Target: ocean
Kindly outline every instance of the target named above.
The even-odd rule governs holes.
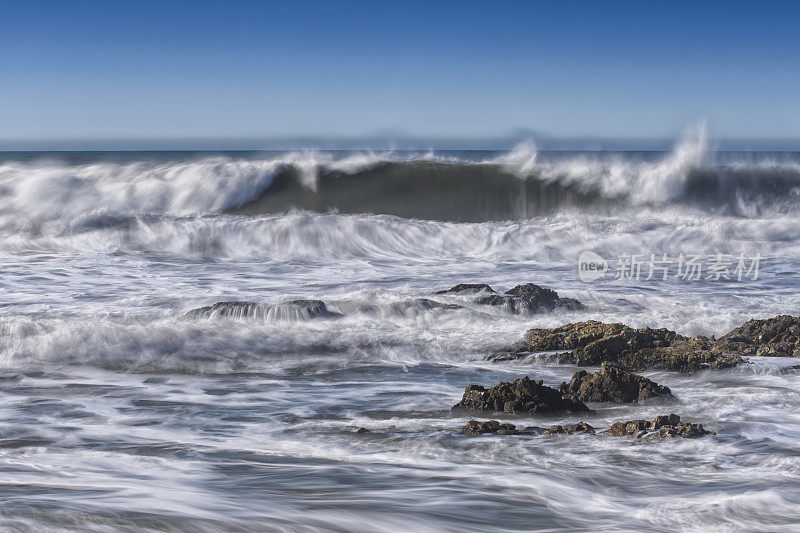
[[[0,152],[0,528],[6,531],[156,531],[185,532],[336,531],[788,531],[800,524],[800,375],[795,358],[760,357],[734,368],[686,375],[658,369],[641,373],[673,390],[675,404],[591,404],[596,413],[552,416],[498,414],[482,416],[527,427],[585,421],[596,427],[673,412],[716,432],[715,436],[642,443],[596,435],[463,435],[461,428],[472,416],[450,410],[470,384],[490,385],[527,376],[555,387],[578,369],[537,354],[521,359],[494,362],[489,356],[521,339],[526,330],[594,320],[718,337],[750,319],[800,313],[800,152],[716,152],[702,139],[685,139],[668,152],[539,152],[528,142],[508,151]],[[487,283],[499,291],[532,282],[584,303],[585,309],[515,314],[503,307],[480,305],[468,296],[435,293],[460,283]],[[268,311],[237,316],[186,316],[190,310],[224,301],[251,301],[260,309],[297,299],[322,300],[333,317]],[[608,270],[598,279],[583,281],[578,260],[585,251],[607,262]],[[653,276],[648,268],[655,259],[667,266]],[[686,274],[690,257],[703,269]]]

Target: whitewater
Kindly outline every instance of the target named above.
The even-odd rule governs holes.
[[[554,327],[589,319],[671,329],[683,335],[720,336],[750,319],[800,313],[800,152],[721,152],[701,134],[679,141],[670,152],[545,152],[528,141],[508,151],[97,152],[0,152],[0,529],[11,531],[559,531],[788,531],[800,524],[800,371],[794,358],[759,357],[739,367],[687,375],[656,369],[642,374],[671,388],[678,400],[669,409],[716,432],[715,436],[639,444],[591,436],[465,436],[460,429],[471,417],[450,411],[469,384],[491,385],[527,375],[555,387],[578,369],[541,355],[513,361],[491,361],[490,355],[518,341],[529,327]],[[717,280],[579,278],[577,257],[589,249],[614,264],[620,256],[740,255],[761,260],[758,278]],[[501,290],[532,282],[584,303],[585,309],[516,314],[460,295],[434,293],[460,283],[488,283]],[[596,404],[582,419],[596,427],[663,414],[664,406]],[[192,310],[224,301],[252,302],[263,311],[231,317],[186,315]],[[307,313],[268,311],[292,300],[322,300],[336,318],[314,318]],[[500,415],[491,417],[523,426],[576,422],[576,416]]]

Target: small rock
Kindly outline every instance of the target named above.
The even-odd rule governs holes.
[[[562,393],[582,402],[603,402],[626,403],[637,402],[641,403],[648,398],[659,396],[671,396],[670,388],[658,384],[644,377],[626,371],[608,362],[603,362],[599,372],[590,374],[584,370],[575,373],[569,383],[563,383],[558,387]]]
[[[479,385],[470,385],[466,387],[462,400],[452,408],[456,410],[479,411],[495,411],[511,413],[549,413],[572,412],[592,412],[583,402],[566,397],[558,390],[550,387],[544,386],[542,380],[534,381],[527,377],[511,382],[502,382],[488,389]]]
[[[483,422],[475,420],[471,420],[462,428],[463,432],[469,435],[478,435],[490,433],[500,435],[516,435],[518,432],[514,424],[506,423],[501,423],[495,420],[491,420]]]
[[[567,426],[555,425],[551,426],[550,429],[544,431],[543,433],[547,435],[562,434],[595,434],[595,428],[582,421],[577,423],[568,425]]]
[[[616,422],[603,434],[614,436],[626,436],[631,435],[638,439],[645,438],[650,439],[671,438],[679,436],[686,438],[695,438],[707,435],[713,435],[714,433],[705,429],[702,424],[681,422],[679,416],[673,413],[669,415],[662,415],[657,417],[651,422],[644,420],[635,420],[624,422]]]
[[[497,294],[488,284],[458,284],[451,288],[446,290],[437,291],[435,294],[475,294],[485,292]]]

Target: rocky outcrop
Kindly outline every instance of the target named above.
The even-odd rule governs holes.
[[[542,433],[546,435],[565,434],[595,434],[595,428],[582,421],[577,423],[568,425],[566,426],[554,425]]]
[[[622,403],[643,402],[647,399],[658,396],[671,396],[670,388],[658,384],[642,376],[631,373],[608,362],[604,362],[598,372],[591,374],[584,370],[575,373],[569,383],[562,383],[559,389],[564,395],[582,402],[607,402]]]
[[[231,301],[229,302],[219,302],[212,305],[195,309],[190,311],[185,314],[185,318],[209,318],[226,317],[241,318],[255,316],[262,307],[254,302],[238,301]]]
[[[483,292],[497,294],[488,284],[459,284],[449,289],[438,291],[434,294],[477,294]]]
[[[467,386],[461,401],[453,407],[453,410],[478,411],[491,411],[511,413],[553,413],[576,412],[590,412],[589,408],[582,402],[564,396],[559,390],[545,386],[541,380],[534,381],[527,377],[511,382],[502,382],[488,389],[479,385],[471,385]]]
[[[721,337],[715,345],[713,349],[715,353],[728,354],[735,354],[747,356],[757,356],[800,357],[800,317],[781,315],[769,319],[757,320],[751,320]]]
[[[559,309],[570,310],[579,310],[585,307],[576,299],[559,297],[556,291],[529,283],[522,285],[518,285],[505,293],[500,294],[487,284],[459,284],[447,290],[439,291],[435,294],[482,295],[474,300],[480,305],[504,306],[511,312],[516,314],[527,313],[534,313]]]
[[[318,318],[337,318],[344,316],[339,313],[330,311],[322,300],[292,300],[272,306],[266,306],[251,302],[242,302],[236,301],[215,303],[214,305],[192,310],[183,315],[187,318],[219,318],[223,317],[238,318],[257,318],[294,319],[298,320]]]
[[[634,420],[623,422],[616,422],[602,434],[613,436],[634,436],[638,438],[671,438],[675,437],[694,438],[706,435],[711,435],[715,433],[705,429],[702,424],[681,422],[680,417],[675,414],[657,416],[653,421],[639,420]]]
[[[475,420],[470,420],[462,429],[465,434],[472,436],[484,434],[511,435],[515,435],[519,433],[514,424],[506,423],[501,423],[495,420],[491,420],[483,422]]]
[[[620,323],[609,324],[597,321],[588,321],[566,325],[552,329],[532,329],[527,332],[522,342],[507,352],[491,356],[495,360],[502,360],[521,356],[527,352],[550,351],[568,351],[559,356],[560,361],[581,366],[599,365],[603,362],[612,362],[630,372],[648,369],[664,369],[690,373],[706,368],[724,368],[735,366],[744,360],[739,356],[712,351],[713,341],[704,337],[688,338],[663,328],[658,329],[646,328],[635,329]]]

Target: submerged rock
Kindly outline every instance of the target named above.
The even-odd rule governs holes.
[[[471,420],[461,429],[468,435],[478,435],[490,433],[501,435],[514,435],[519,433],[514,424],[506,423],[501,423],[495,420],[491,420],[483,422],[475,420]]]
[[[470,385],[466,387],[462,400],[452,408],[456,410],[477,411],[495,411],[511,413],[549,413],[572,412],[588,412],[592,411],[582,402],[565,396],[559,390],[545,386],[541,380],[534,381],[527,377],[511,382],[502,382],[488,389],[479,385]]]
[[[663,415],[656,417],[653,421],[639,420],[634,420],[623,422],[616,422],[602,434],[613,436],[636,436],[636,438],[647,438],[651,439],[681,437],[688,438],[694,438],[706,435],[712,435],[716,433],[706,430],[700,423],[693,423],[681,422],[680,417],[674,413],[669,415]]]
[[[241,318],[251,318],[255,317],[264,318],[287,319],[336,318],[344,315],[330,311],[322,300],[292,300],[272,306],[265,306],[250,302],[218,302],[211,306],[203,307],[189,311],[184,316],[188,318],[218,318],[222,317]]]
[[[599,365],[603,362],[612,362],[622,368],[631,371],[659,368],[689,373],[705,368],[728,368],[744,361],[736,354],[723,354],[712,351],[713,343],[705,337],[687,338],[664,328],[657,329],[645,328],[635,329],[620,323],[609,324],[597,321],[586,321],[549,329],[536,328],[527,331],[522,342],[509,352],[492,357],[506,359],[514,356],[521,357],[528,352],[570,350],[560,356],[560,361],[581,366]]]
[[[648,398],[659,396],[671,396],[670,388],[658,384],[645,377],[634,374],[605,361],[598,372],[591,374],[584,370],[575,373],[569,383],[562,383],[558,388],[564,395],[583,402],[606,402],[623,403],[642,402]]]
[[[484,294],[474,301],[479,304],[494,306],[506,306],[510,312],[517,314],[524,313],[534,313],[542,311],[551,311],[556,309],[575,310],[584,309],[583,303],[571,298],[560,298],[556,291],[529,283],[522,285],[518,285],[505,293],[500,294],[487,284],[459,284],[447,290],[439,291],[435,294]]]
[[[752,356],[761,356],[796,357],[800,356],[800,317],[781,315],[772,318],[760,320],[751,320],[721,337],[713,348],[716,353]]]
[[[582,421],[577,423],[568,425],[566,426],[554,425],[542,433],[546,435],[563,434],[594,434],[596,428]]]

